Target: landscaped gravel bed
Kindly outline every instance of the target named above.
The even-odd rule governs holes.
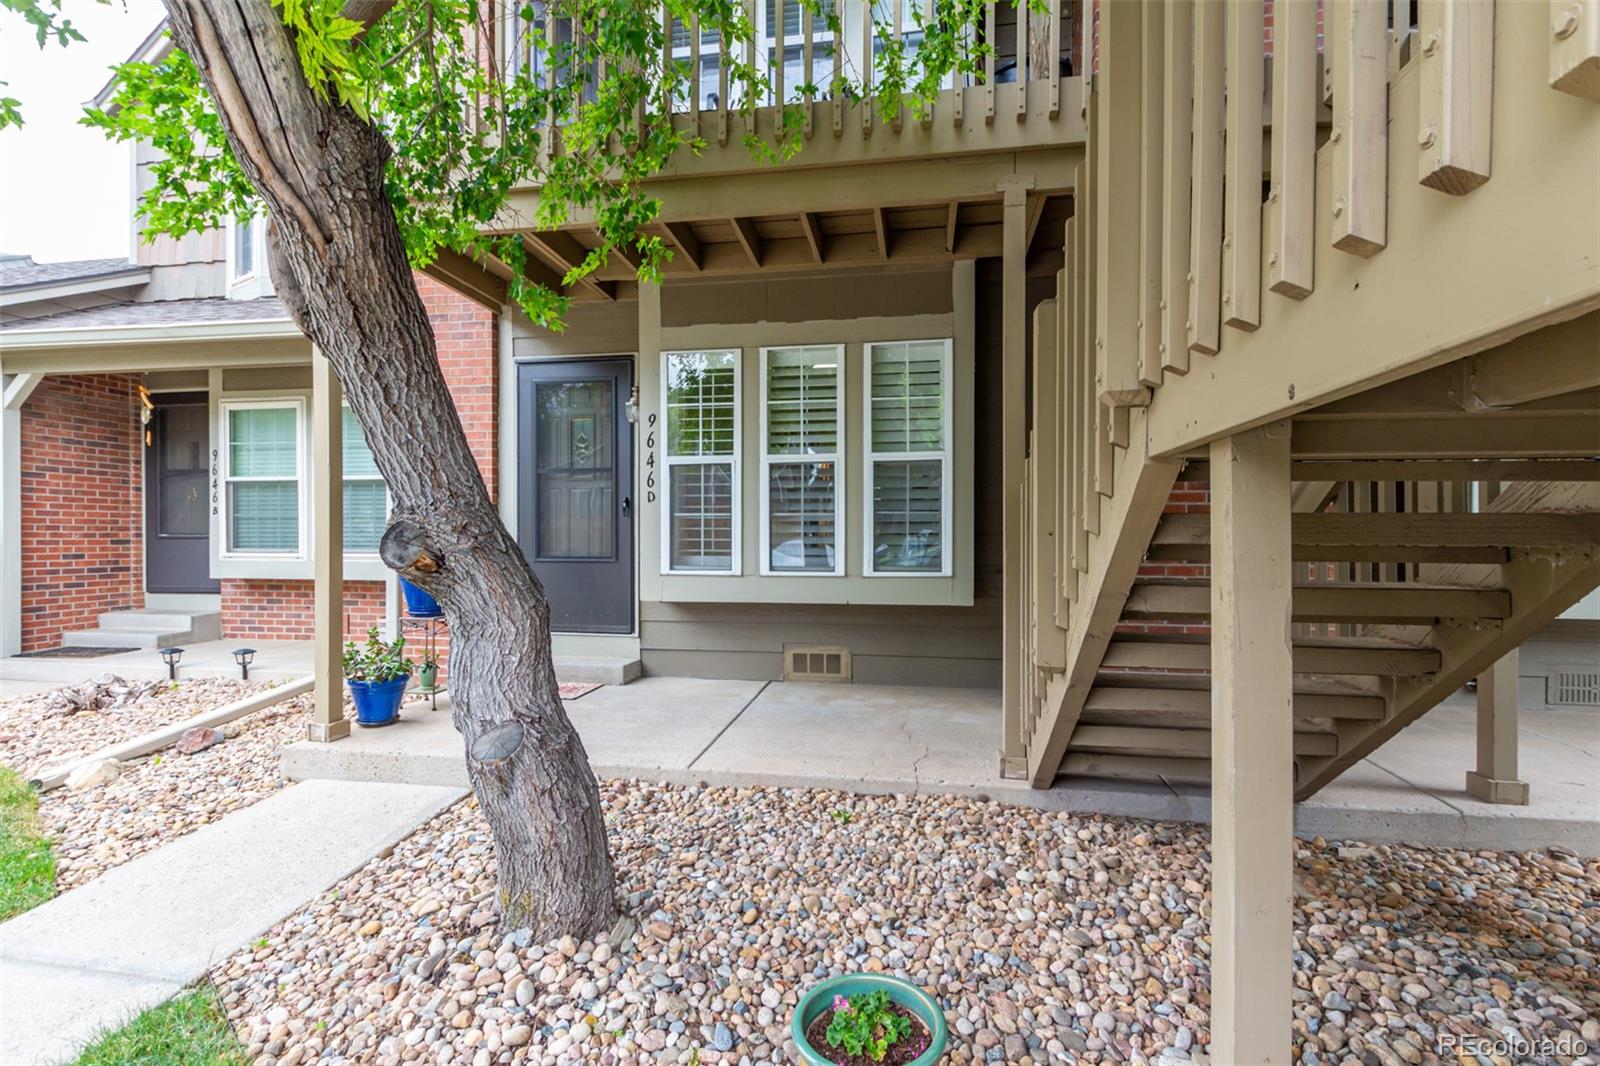
[[[182,754],[171,748],[121,763],[115,780],[85,788],[59,787],[40,796],[39,821],[52,842],[57,862],[57,892],[74,888],[129,860],[281,789],[280,751],[285,744],[303,738],[310,697],[305,695],[260,710],[221,727],[226,739],[194,754]],[[161,688],[158,693],[128,707],[58,715],[45,693],[0,705],[0,759],[29,773],[236,701],[272,683],[197,678]]]
[[[46,831],[53,837],[58,863],[57,891],[64,891],[90,880],[109,869],[264,798],[286,785],[281,773],[281,750],[285,745],[304,738],[311,697],[304,694],[222,726],[226,740],[191,755],[179,754],[171,748],[122,764],[118,778],[106,784],[83,789],[58,788],[41,796],[39,814]]]
[[[668,787],[618,781],[601,786],[628,919],[600,942],[541,944],[496,924],[491,840],[472,799],[459,804],[212,971],[229,1015],[258,1063],[725,1062],[796,1061],[787,1026],[799,993],[826,974],[856,969],[896,971],[935,991],[947,1009],[954,1062],[1203,1062],[1208,1041],[1208,832],[1201,827],[1070,816],[947,797],[858,797],[829,791]],[[1593,947],[1600,930],[1600,865],[1557,852],[1524,855],[1313,843],[1302,843],[1297,857],[1296,1041],[1302,1063],[1394,1064],[1434,1061],[1438,1034],[1600,1037],[1600,983]],[[1514,1052],[1493,1062],[1546,1061]]]
[[[269,683],[213,678],[198,678],[160,684],[151,694],[124,706],[67,713],[54,690],[34,693],[0,703],[0,761],[28,777],[49,766],[55,766],[154,729],[230,703],[267,687]],[[141,687],[147,683],[134,681],[124,684]]]

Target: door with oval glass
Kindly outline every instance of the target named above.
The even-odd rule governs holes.
[[[634,569],[633,428],[625,416],[634,378],[631,358],[528,362],[518,365],[518,541],[544,587],[550,603],[552,630],[561,632],[632,633],[634,626]]]
[[[155,593],[218,593],[221,584],[210,577],[210,444],[208,394],[204,393],[157,393],[150,394],[153,406],[145,437],[146,590]]]

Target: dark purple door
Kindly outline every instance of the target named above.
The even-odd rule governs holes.
[[[518,478],[519,542],[549,596],[552,629],[565,632],[632,633],[634,626],[634,565],[633,432],[624,412],[632,390],[632,360],[623,359],[538,362],[518,365]]]
[[[152,394],[154,406],[145,441],[146,589],[158,593],[218,593],[221,585],[209,576],[210,552],[210,456],[209,411],[206,393]]]

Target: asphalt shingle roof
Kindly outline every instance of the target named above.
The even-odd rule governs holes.
[[[250,300],[231,300],[223,298],[203,298],[114,304],[64,312],[53,315],[27,319],[14,319],[0,325],[0,332],[12,332],[126,326],[159,326],[191,324],[287,320],[291,317],[276,296]]]
[[[0,258],[0,292],[134,271],[140,268],[125,258],[94,259],[52,263],[35,263],[29,256]]]

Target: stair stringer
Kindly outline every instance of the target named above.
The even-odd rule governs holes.
[[[1441,654],[1441,669],[1429,678],[1397,678],[1387,717],[1377,722],[1343,721],[1336,724],[1340,749],[1336,756],[1298,758],[1296,801],[1304,801],[1490,667],[1600,585],[1600,544],[1583,548],[1535,555],[1521,549],[1513,562],[1491,567],[1462,564],[1440,564],[1423,569],[1425,580],[1503,588],[1511,595],[1512,615],[1498,624],[1477,628],[1447,623],[1433,626],[1424,642]],[[1506,513],[1584,512],[1600,509],[1600,486],[1533,482],[1517,485],[1503,493],[1485,510]]]
[[[1028,777],[1033,788],[1046,788],[1054,780],[1123,611],[1148,545],[1184,463],[1182,459],[1156,459],[1148,457],[1143,410],[1132,412],[1128,448],[1118,450],[1113,482],[1117,491],[1101,500],[1099,533],[1089,537],[1087,572],[1080,575],[1067,642],[1066,669],[1046,683],[1042,711],[1027,748]]]

